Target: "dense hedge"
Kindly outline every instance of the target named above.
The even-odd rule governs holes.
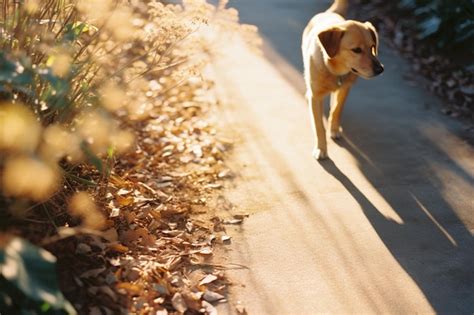
[[[450,56],[460,56],[462,65],[474,67],[474,1],[470,0],[402,0],[400,1],[383,1],[383,6],[386,6],[389,11],[398,15],[398,23],[415,30],[418,40],[426,43],[428,48]],[[365,3],[371,3],[375,0],[364,0]]]
[[[461,49],[467,52],[472,53],[474,46],[474,2],[471,0],[404,0],[397,4],[402,10],[408,10],[413,12],[418,23],[419,38],[423,40],[433,40],[436,47],[447,52],[451,52],[455,49]]]

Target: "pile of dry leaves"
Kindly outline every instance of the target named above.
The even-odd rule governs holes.
[[[119,72],[119,78],[104,87],[103,103],[111,105],[107,116],[114,119],[114,128],[105,128],[102,110],[80,117],[85,130],[94,135],[89,135],[91,148],[126,130],[134,135],[115,145],[127,144],[128,153],[115,154],[110,146],[100,155],[90,154],[90,163],[70,163],[65,159],[58,160],[62,177],[55,192],[45,201],[30,203],[20,200],[9,203],[8,224],[3,229],[10,235],[20,236],[48,250],[56,257],[61,289],[66,297],[80,314],[216,314],[215,304],[225,302],[228,283],[222,271],[227,267],[212,261],[216,245],[226,246],[231,241],[225,230],[225,225],[242,223],[244,216],[233,216],[226,210],[224,215],[217,212],[232,207],[219,192],[225,181],[234,175],[223,161],[233,142],[220,136],[208,116],[216,105],[212,81],[204,76],[203,71],[213,50],[213,42],[220,30],[245,34],[257,41],[256,28],[239,24],[237,11],[226,7],[227,1],[223,0],[215,7],[203,0],[188,0],[182,5],[165,5],[159,1],[130,1],[127,13],[134,14],[135,42],[114,45],[107,42],[104,46],[117,51],[118,59],[100,60],[106,74]],[[71,138],[64,137],[70,142],[61,142],[66,147],[71,146]],[[94,0],[89,3],[100,6],[104,3]],[[122,15],[116,13],[117,24]]]
[[[392,5],[387,5],[386,1],[381,0],[371,1],[358,0],[353,5],[354,9],[350,12],[356,12],[357,17],[366,20],[372,21],[383,35],[391,40],[390,44],[398,50],[406,57],[411,60],[413,72],[420,73],[427,79],[427,88],[441,97],[445,101],[441,110],[444,114],[458,118],[462,118],[471,124],[474,120],[474,72],[461,66],[456,61],[457,58],[450,58],[437,53],[436,50],[419,40],[416,31],[413,27],[407,27],[405,23],[401,23],[401,19],[408,20],[413,17],[401,16],[399,11],[394,11]],[[474,133],[474,127],[467,128]]]
[[[215,129],[204,117],[216,103],[212,96],[212,82],[191,79],[188,83],[172,88],[174,96],[152,109],[148,118],[134,126],[138,137],[136,150],[117,160],[107,185],[96,196],[96,201],[109,214],[106,224],[108,228],[100,233],[78,235],[55,242],[46,247],[57,256],[62,288],[66,296],[80,313],[101,314],[117,314],[133,312],[138,314],[201,313],[216,314],[213,304],[225,301],[227,282],[221,269],[226,268],[211,261],[215,244],[228,244],[231,238],[225,234],[225,224],[241,224],[242,217],[220,218],[216,216],[215,205],[223,202],[218,190],[232,173],[223,162],[224,155],[231,147],[231,141],[219,137]]]

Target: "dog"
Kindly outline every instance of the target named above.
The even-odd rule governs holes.
[[[350,89],[359,76],[367,80],[384,72],[384,67],[377,58],[379,41],[376,29],[370,22],[361,22],[353,20],[345,20],[343,16],[346,12],[348,4],[346,0],[336,0],[326,12],[317,14],[310,21],[303,32],[302,47],[306,87],[307,91],[306,96],[311,112],[313,130],[317,140],[313,152],[313,157],[319,161],[328,157],[326,137],[326,132],[323,122],[324,108],[323,103],[324,97],[330,94],[330,113],[328,119],[331,139],[337,139],[342,136],[341,119],[342,110]]]

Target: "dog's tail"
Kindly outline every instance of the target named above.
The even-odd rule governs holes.
[[[345,15],[348,7],[348,1],[346,0],[335,0],[331,7],[326,11],[329,12],[333,12],[339,14],[343,16]]]

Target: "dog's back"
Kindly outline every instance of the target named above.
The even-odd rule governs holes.
[[[307,40],[309,33],[317,29],[321,29],[328,25],[335,24],[338,22],[343,22],[347,10],[348,4],[347,0],[335,0],[333,4],[324,12],[315,15],[310,21],[304,31],[303,36],[303,51],[307,50],[305,47],[308,45]]]
[[[336,13],[342,16],[345,16],[346,12],[347,12],[348,4],[347,0],[335,0],[331,7],[327,10],[325,11],[327,12],[331,12]]]

